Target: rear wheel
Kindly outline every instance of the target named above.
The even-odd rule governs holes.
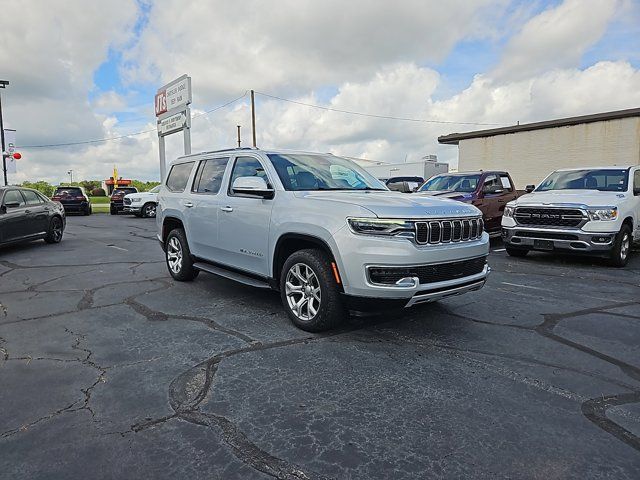
[[[612,266],[619,267],[623,267],[627,264],[632,244],[632,234],[631,229],[628,224],[624,224],[619,232],[616,236],[613,247],[610,253],[609,262]]]
[[[519,248],[515,248],[510,246],[505,246],[506,251],[509,256],[518,257],[524,257],[529,253],[528,249]]]
[[[145,218],[154,218],[156,215],[156,205],[153,203],[146,203],[142,208],[142,216]]]
[[[168,268],[171,275],[175,280],[182,281],[189,281],[195,279],[200,271],[193,267],[193,260],[191,256],[189,248],[184,230],[180,228],[176,228],[169,233],[166,240],[165,256]]]
[[[344,307],[336,279],[332,270],[330,257],[321,250],[313,249],[306,249],[295,252],[285,261],[280,278],[280,288],[282,301],[287,313],[294,324],[303,330],[311,332],[318,332],[330,329],[344,321],[347,315],[347,311]]]
[[[113,215],[117,215],[118,211],[117,212],[117,208],[112,205],[110,207],[110,214]]]
[[[62,240],[64,227],[61,217],[55,216],[50,221],[48,230],[46,235],[44,239],[46,243],[53,244],[58,243]]]
[[[83,214],[86,216],[92,214],[90,205],[86,205],[88,206],[84,209]]]

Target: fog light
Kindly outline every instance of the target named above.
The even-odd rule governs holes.
[[[592,241],[595,243],[604,243],[602,244],[608,243],[611,241],[611,237],[609,236],[599,236],[595,237],[592,237]]]

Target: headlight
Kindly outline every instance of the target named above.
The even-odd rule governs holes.
[[[137,197],[133,197],[130,199],[133,203],[141,201],[141,198]]]
[[[587,211],[591,221],[607,221],[616,220],[618,215],[617,207],[599,207],[597,208],[588,208]]]
[[[409,236],[413,234],[414,226],[412,222],[399,219],[356,218],[349,218],[348,222],[352,230],[356,233],[361,234],[383,236]]]
[[[504,209],[503,216],[508,217],[513,217],[513,215],[515,207],[507,205],[506,205]]]

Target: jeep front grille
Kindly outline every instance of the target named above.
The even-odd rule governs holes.
[[[588,220],[587,216],[580,209],[568,208],[559,208],[553,207],[549,208],[537,207],[516,207],[514,214],[514,218],[518,224],[523,225],[549,226],[556,227],[579,227]]]
[[[419,221],[415,223],[415,236],[417,244],[434,244],[455,242],[475,240],[481,237],[483,232],[483,222],[481,218],[465,218],[461,219],[452,219],[425,221]]]

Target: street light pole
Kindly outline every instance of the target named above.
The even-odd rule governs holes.
[[[0,95],[0,136],[2,156],[2,164],[4,181],[4,185],[7,186],[8,184],[7,169],[6,158],[4,154],[5,152],[5,141],[3,119],[2,114],[1,93]],[[4,80],[0,80],[0,88],[4,89],[8,84],[9,86],[9,81]]]
[[[73,171],[72,169],[68,171],[68,173],[70,176],[70,183],[73,184]]]

